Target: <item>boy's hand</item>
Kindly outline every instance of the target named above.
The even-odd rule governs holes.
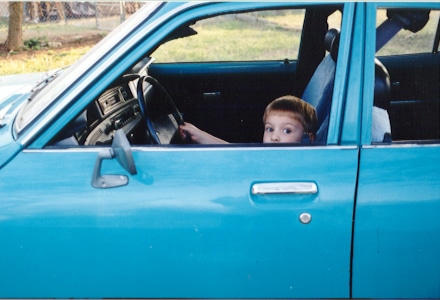
[[[203,144],[223,144],[227,143],[227,142],[209,134],[209,133],[206,132],[201,130],[192,124],[190,123],[185,122],[185,124],[179,126],[179,133],[182,138],[182,139],[186,139],[191,138],[191,139],[194,143]]]

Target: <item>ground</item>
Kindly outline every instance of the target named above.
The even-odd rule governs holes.
[[[4,45],[0,45],[0,58],[12,58],[18,60],[25,60],[33,57],[37,54],[46,52],[51,51],[63,51],[76,48],[80,46],[82,47],[87,46],[93,46],[104,37],[100,34],[91,34],[93,35],[76,36],[72,38],[67,39],[65,38],[61,40],[51,42],[49,45],[38,50],[28,50],[14,51],[12,56],[10,52]]]

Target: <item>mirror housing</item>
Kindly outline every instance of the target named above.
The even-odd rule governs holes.
[[[102,160],[107,159],[116,159],[123,168],[132,175],[138,174],[137,172],[131,150],[130,145],[122,129],[120,129],[114,132],[114,136],[111,148],[103,150],[99,153],[95,164],[93,173],[92,178],[92,186],[96,188],[106,188],[117,187],[127,185],[129,180],[128,176],[120,174],[121,175],[101,175]]]

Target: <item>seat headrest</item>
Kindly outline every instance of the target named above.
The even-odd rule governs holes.
[[[375,74],[374,97],[374,106],[376,106],[383,109],[388,110],[390,104],[391,94],[391,86],[390,77],[388,72],[384,65],[377,59],[375,59]]]
[[[428,23],[430,10],[426,9],[387,9],[387,15],[388,19],[392,20],[396,20],[400,22],[403,28],[412,32],[415,33],[422,29],[426,25],[427,21]]]
[[[338,53],[339,42],[340,30],[335,28],[331,28],[333,29],[329,29],[325,35],[324,40],[324,44],[325,48],[330,54],[333,60],[336,62]]]

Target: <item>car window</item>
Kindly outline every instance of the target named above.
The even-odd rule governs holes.
[[[178,124],[189,123],[214,136],[234,144],[262,144],[264,132],[263,115],[268,104],[274,100],[287,95],[302,98],[316,108],[322,89],[309,88],[308,99],[304,90],[298,87],[299,79],[309,82],[318,65],[325,60],[330,63],[332,71],[326,77],[325,86],[330,85],[332,90],[336,62],[334,58],[329,59],[325,36],[329,28],[341,28],[342,5],[327,5],[237,13],[231,13],[208,18],[204,15],[197,19],[183,19],[175,29],[164,25],[165,33],[161,38],[161,44],[128,71],[132,76],[124,76],[90,104],[85,113],[81,115],[56,137],[56,144],[66,141],[70,146],[72,131],[79,145],[109,145],[112,140],[112,132],[122,127],[127,133],[130,143],[135,145],[162,144],[188,144],[178,133]],[[328,126],[328,111],[323,110],[323,115],[318,117],[317,125],[311,122],[310,128],[303,128],[301,134],[302,140],[297,138],[288,144],[325,145]],[[330,93],[325,93],[328,104],[332,101]],[[173,117],[183,115],[182,122]],[[323,105],[327,110],[331,105]],[[149,115],[146,121],[143,115]],[[298,67],[301,59],[302,67]],[[175,105],[171,105],[170,97]]]
[[[408,54],[432,52],[436,33],[438,29],[440,11],[432,10],[429,14],[429,19],[426,25],[419,31],[415,33],[407,30],[402,30],[398,32],[396,36],[379,50],[377,54],[380,55],[391,55]],[[377,24],[378,26],[384,22],[387,18],[387,10],[383,8],[377,10]],[[436,50],[438,50],[438,44]]]
[[[305,9],[285,9],[223,15],[198,21],[192,27],[198,34],[182,39],[173,40],[162,45],[158,50],[154,52],[153,56],[158,63],[165,62],[192,62],[215,61],[236,61],[297,59],[305,13]],[[329,27],[340,27],[341,17],[340,11],[335,11],[328,19]]]
[[[403,143],[414,143],[414,141],[436,143],[440,140],[440,70],[439,66],[440,58],[438,52],[438,37],[440,10],[408,10],[395,7],[392,8],[381,8],[377,10],[377,40],[376,48],[380,48],[376,55],[376,57],[389,77],[389,90],[378,88],[377,81],[375,88],[375,105],[383,110],[379,111],[376,106],[373,110],[373,141],[380,141],[374,134],[375,126],[381,127],[381,138],[386,129],[390,134],[385,141]],[[396,31],[395,26],[385,26],[392,23],[397,24],[396,20],[409,24],[398,28],[396,35],[389,34]],[[388,40],[383,37],[393,36]],[[388,17],[393,21],[386,21]]]
[[[214,61],[247,61],[252,60],[297,59],[305,10],[300,8],[295,10],[279,10],[243,13],[223,15],[198,21],[192,27],[198,34],[187,38],[174,40],[163,45],[153,54],[157,62],[191,62]]]

